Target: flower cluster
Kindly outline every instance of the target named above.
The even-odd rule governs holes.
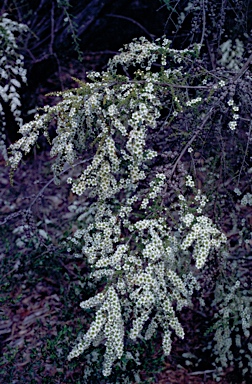
[[[120,302],[117,294],[113,286],[108,288],[107,292],[104,294],[98,294],[96,297],[81,303],[80,306],[83,308],[89,308],[100,303],[100,309],[96,312],[96,316],[88,331],[82,339],[69,354],[68,359],[70,360],[75,357],[80,355],[83,351],[89,347],[92,342],[99,338],[99,334],[103,331],[106,338],[106,351],[103,370],[104,376],[109,376],[111,372],[111,368],[113,363],[117,358],[121,359],[123,352],[124,330],[124,326],[122,318]]]
[[[189,234],[183,240],[183,232],[179,237],[174,235],[175,228],[171,229],[168,221],[165,217],[136,219],[133,212],[133,204],[138,201],[137,194],[127,199],[127,204],[114,214],[104,207],[97,209],[95,222],[88,225],[86,229],[78,230],[70,240],[74,245],[78,244],[82,249],[82,253],[93,267],[92,278],[99,279],[106,277],[109,287],[81,304],[81,308],[97,307],[96,316],[87,333],[69,355],[69,359],[78,355],[94,341],[105,339],[107,350],[105,357],[103,373],[109,375],[113,363],[122,353],[125,337],[123,324],[131,320],[131,328],[129,334],[130,339],[135,340],[144,333],[146,341],[152,336],[157,328],[163,329],[163,346],[165,354],[170,354],[172,330],[179,338],[184,338],[184,331],[176,313],[186,306],[190,305],[193,292],[199,288],[197,280],[190,271],[181,275],[179,271],[177,261],[183,252],[188,256],[188,249],[195,239],[196,243],[192,255],[196,260],[196,268],[202,268],[211,249],[217,249],[225,239],[213,224],[211,220],[204,216],[197,217],[189,213],[181,216],[181,226],[185,225],[190,228]],[[162,192],[160,187],[165,183],[165,174],[157,174],[151,185],[153,187],[160,185],[155,190],[155,197]],[[194,200],[203,206],[207,203],[205,197],[198,192]],[[126,243],[123,236],[126,231],[131,232]],[[201,249],[207,239],[208,243],[207,249]],[[187,198],[183,198],[183,210],[185,207]],[[188,175],[187,182],[193,181]],[[113,322],[117,318],[117,327]],[[112,346],[119,348],[119,351],[112,348]]]
[[[210,219],[204,216],[199,216],[201,217],[196,217],[195,223],[191,226],[190,231],[187,235],[183,242],[181,246],[183,250],[189,249],[195,240],[195,243],[193,257],[196,261],[196,267],[201,268],[203,267],[208,256],[211,248],[220,248],[221,244],[226,242],[226,237],[215,227]]]
[[[200,97],[196,97],[198,98],[192,99],[186,102],[186,106],[192,106],[202,101],[202,98]]]
[[[150,182],[150,192],[147,197],[145,197],[142,201],[140,209],[146,209],[150,199],[154,200],[160,193],[163,186],[164,186],[165,180],[166,179],[165,175],[160,173],[161,174],[156,174],[156,176],[154,180]]]
[[[11,20],[5,12],[0,19],[0,92],[1,96],[0,105],[0,151],[7,162],[8,157],[5,142],[6,137],[5,133],[6,125],[4,109],[1,100],[8,105],[13,116],[18,125],[21,126],[23,122],[21,116],[21,103],[19,89],[21,86],[21,82],[26,83],[26,71],[24,68],[24,56],[18,52],[19,50],[17,43],[17,34],[19,35],[26,31],[27,27],[23,24]],[[14,161],[17,165],[20,160],[17,155]]]
[[[183,89],[174,91],[173,84],[187,84],[186,68],[190,65],[190,55],[197,55],[197,47],[190,50],[176,50],[170,48],[170,41],[158,39],[154,42],[149,42],[144,37],[127,45],[121,53],[110,60],[107,71],[101,73],[97,72],[91,72],[87,74],[88,81],[84,83],[80,81],[80,87],[72,91],[58,92],[55,96],[62,96],[63,100],[53,107],[44,106],[44,115],[35,117],[33,121],[24,125],[19,132],[25,137],[10,147],[12,154],[9,160],[10,167],[15,170],[24,153],[28,152],[36,140],[40,131],[48,138],[47,125],[55,118],[57,122],[57,133],[52,143],[51,155],[56,158],[53,168],[56,182],[65,163],[72,164],[78,156],[82,156],[84,150],[91,147],[97,150],[93,160],[81,176],[72,182],[73,191],[79,195],[83,194],[86,189],[95,187],[95,193],[106,198],[116,193],[125,186],[126,179],[135,184],[146,177],[143,167],[146,160],[151,160],[156,156],[156,152],[146,147],[146,138],[150,129],[156,129],[160,118],[162,108],[170,106],[173,119],[183,110],[183,105],[190,106],[201,104],[204,99],[200,96],[189,100]],[[126,70],[130,65],[136,68],[132,81],[127,76],[117,74],[118,64],[122,65]],[[150,69],[153,63],[160,58],[164,67],[160,72],[153,73]],[[115,178],[115,174],[120,174],[121,162],[124,168],[120,178]],[[174,68],[169,67],[172,62]],[[140,64],[141,69],[137,68]]]
[[[183,195],[179,195],[179,198],[181,210],[181,220],[183,224],[181,228],[182,232],[189,231],[183,240],[181,246],[182,250],[187,250],[194,244],[193,258],[195,259],[197,268],[201,269],[204,265],[211,249],[219,249],[222,244],[226,243],[226,236],[218,230],[216,226],[213,223],[211,219],[201,214],[207,202],[206,196],[202,194],[199,189],[192,203],[194,205],[198,204],[198,207],[193,209],[193,213],[188,205]],[[186,185],[193,187],[194,183],[190,175],[187,175]]]
[[[239,107],[238,106],[234,104],[234,100],[233,99],[229,99],[231,100],[228,100],[227,104],[232,107],[233,116],[233,120],[229,122],[229,124],[228,125],[231,130],[235,130],[236,129],[239,117],[239,114],[237,112],[239,111]]]

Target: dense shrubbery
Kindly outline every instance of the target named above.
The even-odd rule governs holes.
[[[51,155],[55,157],[53,168],[56,183],[60,178],[66,164],[72,165],[76,162],[87,163],[78,178],[67,178],[74,193],[91,197],[88,218],[69,240],[68,252],[74,251],[76,257],[86,257],[92,267],[91,278],[98,282],[102,278],[102,290],[95,296],[81,303],[83,309],[97,307],[95,318],[88,331],[69,354],[69,359],[76,357],[91,345],[105,344],[106,348],[104,359],[103,375],[110,375],[113,363],[126,353],[124,346],[128,338],[133,340],[143,337],[147,340],[157,331],[162,332],[164,354],[170,355],[173,330],[178,337],[184,338],[183,327],[179,320],[179,313],[183,307],[192,305],[192,294],[200,288],[201,268],[203,275],[213,268],[223,268],[223,276],[213,282],[216,286],[213,302],[216,307],[216,343],[214,350],[217,365],[227,367],[234,358],[231,348],[232,342],[232,330],[241,324],[245,337],[249,338],[250,316],[249,302],[245,289],[240,291],[239,304],[236,300],[239,280],[233,285],[226,275],[223,263],[227,263],[227,256],[223,248],[226,238],[207,215],[210,198],[198,189],[182,161],[182,156],[200,149],[201,142],[205,142],[205,156],[219,151],[212,146],[220,128],[223,139],[233,138],[237,130],[246,128],[245,110],[252,108],[249,100],[241,100],[239,96],[241,83],[224,70],[209,72],[200,62],[200,46],[181,51],[170,48],[170,41],[165,38],[152,43],[142,38],[132,42],[109,62],[107,71],[102,73],[95,72],[89,73],[87,82],[80,82],[79,88],[56,94],[64,99],[53,107],[45,106],[43,115],[37,115],[33,121],[23,126],[19,132],[24,136],[10,147],[12,154],[8,161],[12,169],[16,169],[24,153],[28,153],[37,140],[40,130],[48,138],[47,126],[55,118],[57,122],[56,136],[52,142]],[[208,257],[214,260],[217,251],[218,259],[213,266],[206,263]],[[212,170],[214,178],[221,177],[217,168]],[[197,296],[203,306],[205,297],[198,292]],[[235,325],[229,319],[237,317]],[[213,181],[205,177],[205,183]],[[172,138],[172,145],[167,143]]]

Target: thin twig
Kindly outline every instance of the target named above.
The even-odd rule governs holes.
[[[191,89],[205,89],[207,90],[211,88],[213,86],[196,86],[182,85],[178,85],[170,83],[155,83],[161,86],[170,86],[174,88]]]
[[[247,156],[250,143],[252,128],[252,122],[250,122],[249,132],[248,134],[248,138],[246,146],[245,153],[243,158],[241,167],[239,173],[237,184],[237,186],[239,185],[242,171],[243,170],[245,161]]]
[[[210,118],[212,112],[214,108],[214,106],[212,106],[207,114],[204,119],[201,125],[196,131],[195,133],[185,146],[178,157],[172,169],[170,177],[171,179],[179,162],[187,150],[198,135],[201,132],[209,118]]]
[[[202,47],[205,33],[206,23],[205,7],[205,5],[204,0],[202,0],[203,16],[203,26],[201,38],[200,45],[200,47]]]
[[[90,55],[94,56],[92,55],[105,55],[109,54],[118,55],[119,53],[118,51],[108,50],[104,50],[102,51],[86,51],[84,52],[84,56]]]
[[[124,19],[133,23],[143,30],[153,41],[154,34],[153,36],[151,33],[149,33],[147,29],[139,23],[133,19],[125,16],[113,14],[106,14],[106,16],[118,18]]]
[[[241,69],[236,75],[233,79],[233,82],[236,82],[247,70],[249,66],[252,62],[252,54],[251,54],[248,59],[245,63]]]
[[[217,370],[207,370],[203,371],[199,371],[188,373],[189,376],[197,375],[201,375],[209,373],[212,373],[216,371]]]
[[[176,12],[178,15],[178,12],[176,10],[177,5],[178,5],[180,0],[178,0],[174,7],[173,8],[167,20],[166,21],[164,28],[164,32],[165,30],[167,25],[170,20],[171,19],[174,25],[175,26],[176,26],[172,19],[171,18],[174,12]]]
[[[213,71],[214,70],[216,70],[216,61],[215,56],[213,51],[212,53],[212,49],[210,45],[208,40],[206,40],[206,42],[208,50],[211,63]]]
[[[49,46],[49,51],[51,55],[53,55],[53,51],[54,35],[54,3],[52,3],[51,14],[51,38]]]

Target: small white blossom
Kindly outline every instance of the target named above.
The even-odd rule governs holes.
[[[230,121],[228,125],[231,130],[235,130],[237,126],[237,121],[231,121],[231,123]]]
[[[222,80],[218,83],[220,87],[226,86],[225,85],[225,81]]]
[[[187,177],[186,175],[186,184],[185,182],[186,186],[190,187],[194,187],[194,184],[195,186],[193,179],[192,181],[192,176],[188,175]]]

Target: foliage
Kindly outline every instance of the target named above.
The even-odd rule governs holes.
[[[165,38],[150,42],[143,38],[134,40],[109,62],[107,72],[89,72],[86,82],[79,81],[79,88],[55,94],[63,100],[53,107],[44,106],[44,113],[22,127],[19,132],[24,136],[11,146],[10,168],[14,171],[23,157],[37,141],[40,131],[50,140],[47,129],[52,120],[57,122],[56,136],[52,141],[51,155],[55,158],[53,168],[55,182],[59,183],[66,165],[85,164],[81,174],[74,178],[69,176],[68,183],[72,185],[72,192],[89,199],[89,208],[78,230],[68,240],[68,252],[88,260],[91,270],[90,278],[99,288],[97,293],[80,304],[83,309],[96,307],[95,318],[86,334],[80,338],[68,357],[70,361],[92,346],[105,346],[103,369],[104,376],[109,376],[116,361],[128,357],[127,347],[138,339],[148,340],[159,331],[162,335],[164,354],[170,355],[173,334],[184,339],[184,330],[178,316],[184,306],[192,306],[194,294],[204,304],[204,297],[199,292],[201,280],[204,276],[212,274],[215,268],[222,271],[218,279],[213,280],[216,295],[211,304],[216,307],[216,336],[217,344],[213,352],[217,354],[216,364],[225,367],[235,358],[231,352],[233,323],[225,319],[237,317],[236,326],[241,326],[246,339],[249,335],[251,301],[245,288],[240,293],[240,306],[237,311],[234,294],[240,283],[232,285],[227,254],[223,249],[226,238],[209,217],[211,208],[218,203],[223,206],[223,199],[218,198],[218,191],[205,189],[205,193],[196,187],[192,177],[181,161],[183,156],[190,156],[194,151],[203,149],[209,175],[206,179],[210,186],[214,178],[221,178],[228,173],[237,178],[236,169],[232,156],[225,156],[225,167],[214,167],[213,159],[217,156],[220,163],[224,162],[219,140],[234,143],[240,132],[250,131],[247,114],[252,108],[251,94],[248,89],[252,78],[240,79],[248,69],[248,65],[234,74],[222,69],[208,71],[200,57],[201,44],[181,51],[171,48],[171,42]],[[244,373],[251,368],[251,360],[247,354],[248,363]],[[242,172],[245,172],[244,161],[240,161]],[[246,159],[247,150],[245,145],[244,154]],[[244,87],[248,90],[244,98]]]
[[[80,39],[77,35],[78,31],[78,25],[74,21],[74,17],[69,12],[70,4],[68,0],[57,0],[57,3],[58,7],[62,9],[64,13],[65,17],[64,19],[64,23],[69,25],[69,30],[71,34],[72,39],[75,50],[78,54],[78,59],[81,63],[82,59],[83,61],[82,54],[79,43]]]

